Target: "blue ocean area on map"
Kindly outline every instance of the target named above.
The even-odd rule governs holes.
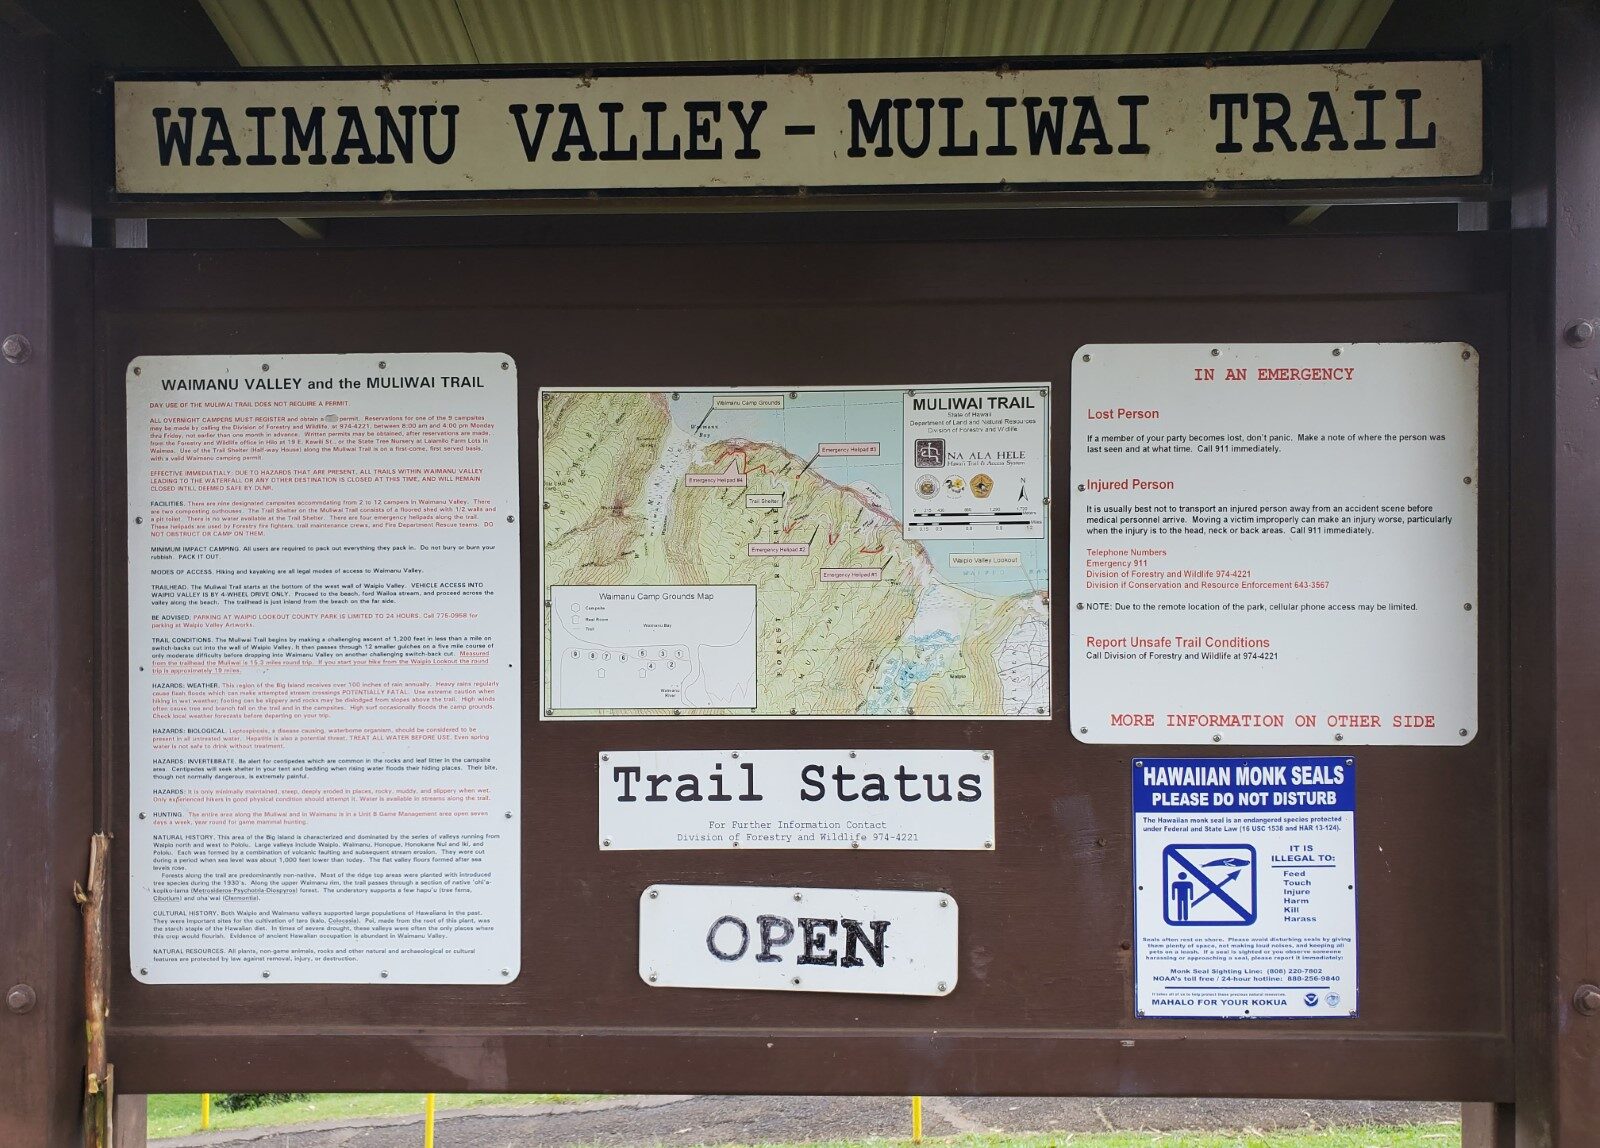
[[[906,519],[902,488],[904,390],[888,388],[788,391],[739,390],[682,391],[668,404],[678,429],[708,444],[737,438],[776,444],[802,460],[811,460],[811,470],[832,482],[854,488],[873,504],[886,507],[900,523]],[[940,578],[950,585],[997,597],[1048,590],[1048,539],[974,540],[920,540]],[[963,554],[1019,554],[1021,566],[960,566],[952,563],[952,556]],[[714,406],[714,399],[734,397],[782,396],[782,408],[730,409]],[[878,456],[815,455],[820,443],[879,443]],[[907,663],[907,670],[914,673],[918,658]],[[907,679],[905,693],[914,688],[915,679]]]

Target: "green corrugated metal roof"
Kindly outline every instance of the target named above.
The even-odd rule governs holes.
[[[1359,48],[1366,45],[1391,5],[1391,0],[202,0],[205,9],[240,62],[248,66],[594,63],[636,61],[1070,55]]]

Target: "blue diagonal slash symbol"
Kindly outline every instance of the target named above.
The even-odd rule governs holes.
[[[1229,877],[1216,882],[1207,874],[1205,864],[1196,862],[1184,854],[1183,850],[1195,848],[1191,846],[1168,845],[1162,853],[1173,865],[1181,867],[1203,887],[1203,892],[1185,905],[1182,917],[1174,922],[1167,905],[1163,914],[1169,924],[1196,925],[1254,924],[1257,915],[1235,899],[1222,887],[1238,877],[1247,865],[1253,865],[1254,849],[1247,845],[1231,847],[1250,854],[1252,862],[1240,864]],[[1186,911],[1189,905],[1195,905],[1213,896],[1233,910],[1238,916],[1238,922],[1191,920]],[[1201,848],[1218,848],[1211,846],[1204,846]]]

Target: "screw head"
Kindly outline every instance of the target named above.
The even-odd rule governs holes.
[[[1571,346],[1578,347],[1584,346],[1593,341],[1600,329],[1600,323],[1593,319],[1581,319],[1569,325],[1564,333],[1566,340]]]
[[[801,978],[797,976],[791,978],[791,983],[796,986],[801,985]]]
[[[657,899],[659,896],[659,892],[653,889],[649,891],[648,896],[651,899]]]
[[[1222,739],[1220,734],[1215,734],[1211,736],[1214,743],[1219,743]]]
[[[802,894],[797,892],[793,894],[793,900],[797,902],[802,901]]]
[[[31,342],[24,336],[20,334],[12,334],[5,337],[0,343],[0,353],[6,361],[14,365],[19,365],[31,358],[32,351]]]
[[[939,905],[942,909],[944,907],[948,907],[949,903],[948,899],[942,899],[939,901]]]
[[[35,1006],[37,999],[36,991],[29,985],[20,983],[13,986],[7,991],[6,998],[7,1007],[13,1012],[20,1014],[28,1012]]]
[[[1586,983],[1579,986],[1574,994],[1573,1001],[1573,1007],[1579,1012],[1585,1015],[1593,1015],[1600,1011],[1600,988],[1593,984]]]
[[[937,990],[942,993],[948,990],[947,982],[941,981],[937,985]]]
[[[657,974],[653,973],[650,973],[647,978],[650,983],[655,983],[657,980]]]
[[[604,838],[602,841],[602,847],[610,847],[611,843],[612,843],[610,838]]]

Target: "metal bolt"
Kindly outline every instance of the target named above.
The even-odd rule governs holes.
[[[1089,731],[1087,727],[1080,727],[1079,733],[1086,736]]]
[[[949,903],[948,899],[940,899],[939,905],[941,908],[948,907]]]
[[[380,979],[387,979],[390,974],[386,971],[380,971]]]
[[[263,971],[261,975],[263,979],[269,979],[271,975],[269,971]]]
[[[1464,737],[1468,736],[1469,732],[1467,728],[1463,727],[1458,730],[1458,736]]]
[[[852,849],[860,849],[860,841],[852,841],[851,846]]]
[[[142,524],[143,520],[142,516],[135,516],[135,524]]]
[[[142,374],[142,369],[136,365],[132,370],[133,375],[137,377]]]
[[[648,896],[651,899],[657,899],[659,896],[659,892],[653,889],[649,891]]]
[[[146,820],[146,814],[141,811],[138,815],[138,820]]]
[[[505,520],[509,523],[514,523],[516,518],[512,515],[507,515]]]
[[[653,972],[648,975],[648,981],[651,983],[655,983],[657,980],[657,974]]]
[[[378,363],[379,370],[386,369],[386,361],[380,360]]]
[[[1218,357],[1220,353],[1219,349],[1215,348],[1210,349],[1210,355],[1213,357]]]
[[[849,751],[849,757],[853,759],[857,757],[857,751]]]
[[[141,976],[148,976],[148,968],[141,967],[139,971]]]
[[[987,752],[983,752],[981,756],[982,761],[987,761],[991,760],[991,754]]]
[[[796,986],[801,985],[801,978],[797,976],[791,978],[791,983]]]
[[[504,814],[504,819],[513,819],[513,813],[507,810]]]
[[[601,754],[601,762],[609,761],[609,754]]]
[[[32,351],[31,342],[24,336],[20,334],[7,335],[0,343],[0,353],[10,364],[17,365],[27,361],[31,357]]]
[[[1342,352],[1340,348],[1336,347],[1332,349],[1332,354],[1335,358],[1341,356]]]
[[[1593,319],[1581,319],[1568,326],[1565,332],[1566,341],[1572,346],[1577,347],[1584,346],[1591,342],[1600,331],[1600,323]]]
[[[738,840],[733,840],[730,845],[735,848],[739,847],[740,843]]]
[[[604,838],[602,841],[602,847],[610,847],[612,842],[610,838]]]
[[[1212,737],[1212,741],[1215,743],[1219,743],[1222,739],[1220,734],[1214,734]]]
[[[262,371],[265,372],[270,370],[270,363],[262,363],[261,368]]]
[[[1086,353],[1081,356],[1081,361],[1085,362],[1089,362],[1091,360],[1091,356]]]
[[[793,900],[799,903],[803,899],[801,893],[797,892],[793,894]]]
[[[1467,485],[1471,485],[1472,481],[1471,476],[1464,476],[1463,483]]]
[[[1579,1012],[1585,1015],[1593,1015],[1600,1011],[1600,987],[1586,982],[1578,987],[1573,998],[1573,1007]]]
[[[1470,612],[1473,608],[1472,604],[1470,602],[1464,603],[1463,610]]]
[[[1463,361],[1470,361],[1473,352],[1469,349],[1463,349],[1461,353],[1461,357]]]
[[[1334,740],[1337,742],[1342,742],[1343,738],[1342,733],[1334,733]]]
[[[984,843],[984,848],[989,849],[994,848],[994,844],[992,840],[986,840]]]
[[[502,361],[500,365],[502,370],[509,370],[509,361]]]
[[[20,1014],[30,1011],[36,1003],[37,999],[36,992],[29,984],[18,984],[11,987],[8,991],[6,997],[7,1006],[12,1012]]]
[[[504,968],[500,970],[500,976],[509,976],[509,970]]]
[[[937,985],[937,991],[942,993],[947,991],[947,983],[941,980]]]

